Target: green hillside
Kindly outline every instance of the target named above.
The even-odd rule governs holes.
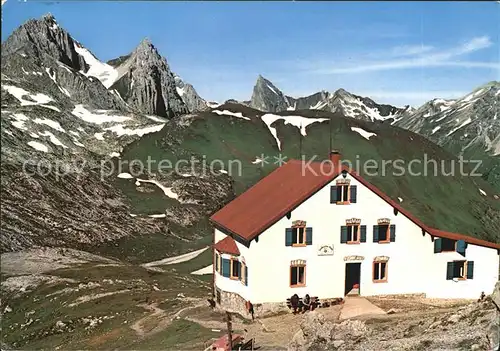
[[[500,204],[489,195],[495,193],[489,184],[480,177],[473,177],[460,174],[458,163],[454,175],[447,175],[452,169],[451,161],[458,161],[453,155],[421,136],[388,124],[365,122],[322,111],[292,111],[280,114],[286,116],[294,115],[312,118],[328,118],[325,122],[311,124],[307,128],[307,136],[301,136],[298,128],[280,119],[273,123],[282,147],[280,151],[266,124],[259,118],[264,113],[239,105],[226,104],[217,109],[239,112],[248,119],[206,112],[193,116],[174,119],[160,132],[148,135],[128,147],[123,154],[123,159],[134,159],[147,160],[148,155],[157,161],[167,159],[173,161],[194,157],[208,164],[214,160],[222,160],[225,169],[231,160],[240,160],[242,172],[238,173],[238,167],[233,164],[230,171],[233,178],[236,193],[241,193],[274,169],[274,158],[281,154],[288,158],[299,158],[302,153],[307,159],[315,156],[320,161],[328,156],[330,130],[329,125],[330,119],[332,124],[333,147],[341,150],[344,160],[351,160],[356,169],[356,161],[374,160],[380,165],[386,160],[385,174],[380,168],[377,175],[371,175],[373,167],[366,172],[357,168],[359,173],[395,200],[402,199],[401,205],[429,225],[440,229],[464,233],[488,240],[500,242]],[[422,164],[412,164],[413,173],[423,173],[419,176],[393,173],[398,170],[387,162],[401,159],[408,171],[408,161],[421,160]],[[428,176],[424,175],[426,154],[428,159],[437,161],[439,171],[434,176],[433,165],[427,166]],[[353,127],[377,134],[368,140],[350,128]],[[265,165],[251,163],[263,153],[272,161]],[[481,195],[480,189],[486,192],[487,196]],[[443,161],[445,175],[441,170]]]

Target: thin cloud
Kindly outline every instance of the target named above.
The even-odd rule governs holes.
[[[354,65],[350,65],[346,67],[322,68],[309,70],[314,73],[323,74],[334,74],[357,73],[390,70],[429,67],[454,67],[475,68],[500,69],[500,62],[463,61],[459,60],[461,56],[464,56],[492,46],[493,44],[489,37],[483,36],[474,38],[469,41],[458,46],[447,50],[439,51],[429,46],[422,46],[418,49],[415,47],[406,47],[406,51],[401,47],[393,49],[392,53],[399,51],[405,56],[409,56],[408,58],[373,62],[360,62]]]

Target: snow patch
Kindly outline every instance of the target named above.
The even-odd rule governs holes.
[[[84,145],[77,140],[78,139],[73,139],[72,142],[77,146],[81,147],[85,147],[85,145]]]
[[[151,120],[157,122],[162,123],[166,123],[167,121],[166,119],[159,117],[151,115],[146,115],[144,116]]]
[[[315,123],[319,123],[329,120],[325,118],[308,118],[300,116],[283,116],[272,114],[264,114],[261,118],[268,127],[271,133],[274,137],[277,143],[279,150],[281,150],[281,144],[279,139],[277,136],[277,129],[271,126],[275,121],[280,120],[284,120],[284,125],[290,124],[300,129],[301,134],[306,137],[306,128],[311,124]]]
[[[480,189],[479,190],[480,194],[484,196],[487,196],[486,192],[484,190]]]
[[[123,127],[123,125],[117,125],[110,127],[104,129],[104,130],[108,130],[113,132],[119,136],[126,135],[134,135],[143,136],[143,135],[151,133],[160,131],[166,125],[164,124],[158,124],[160,125],[156,125],[148,127],[136,129],[128,129]]]
[[[104,137],[105,132],[102,132],[98,133],[94,133],[94,137],[98,140],[104,141],[105,140]]]
[[[222,111],[218,110],[213,110],[212,112],[217,114],[219,115],[223,115],[232,116],[245,119],[248,120],[250,120],[250,118],[243,116],[241,112],[233,112],[226,110]]]
[[[118,72],[111,66],[100,61],[89,51],[75,42],[74,45],[75,51],[84,58],[85,62],[89,65],[89,70],[86,72],[79,72],[87,76],[91,76],[95,77],[101,81],[101,82],[107,89],[111,87],[116,80],[118,76]]]
[[[268,83],[267,86],[274,94],[279,95]]]
[[[150,262],[143,264],[144,267],[151,267],[161,265],[168,265],[180,263],[188,261],[193,259],[201,254],[208,249],[208,247],[204,247],[204,248],[191,252],[177,256],[171,257],[166,258],[161,260]]]
[[[135,178],[130,174],[125,172],[123,173],[121,173],[117,175],[118,178],[125,179],[131,179]]]
[[[64,148],[67,148],[67,146],[62,143],[55,135],[48,131],[43,131],[45,132],[39,134],[42,136],[48,136],[50,141],[52,144],[60,146]]]
[[[436,132],[441,129],[441,126],[439,126],[435,127],[431,132],[431,135],[435,133]]]
[[[398,197],[399,202],[403,202],[403,199],[400,197]]]
[[[351,130],[358,133],[363,137],[368,140],[373,136],[376,136],[377,134],[370,132],[364,130],[364,129],[356,127],[351,127]]]
[[[118,152],[112,152],[108,155],[111,157],[120,157],[120,153]]]
[[[10,123],[16,128],[25,131],[27,131],[27,129],[24,124],[29,118],[23,114],[19,113],[17,114],[12,114],[12,115],[15,119],[15,121]]]
[[[52,98],[42,93],[32,94],[25,90],[21,88],[9,85],[2,85],[2,89],[6,89],[9,94],[13,95],[16,99],[20,101],[22,106],[34,105],[45,104],[54,101]],[[30,98],[35,101],[31,101],[23,99],[24,96],[28,96]]]
[[[213,273],[213,264],[209,265],[196,271],[191,272],[191,274],[198,275],[214,274]]]
[[[87,122],[96,124],[100,124],[110,122],[123,122],[131,119],[130,117],[109,115],[105,114],[103,110],[100,110],[101,113],[97,113],[89,111],[83,105],[79,104],[75,106],[75,107],[71,113],[75,116]]]
[[[35,141],[31,141],[26,144],[33,148],[39,151],[41,151],[47,153],[49,150],[47,146],[39,142]]]
[[[160,188],[164,193],[166,196],[174,199],[178,199],[178,195],[174,192],[173,192],[171,187],[166,187],[162,185],[162,184],[155,180],[149,180],[137,179],[136,185],[138,181],[139,185],[142,182],[146,183],[150,183],[154,184]]]
[[[59,123],[59,122],[44,118],[45,119],[37,118],[33,121],[33,122],[37,124],[43,124],[48,126],[51,128],[61,132],[66,132]]]
[[[46,105],[39,105],[42,107],[46,108],[59,112],[60,112],[62,111],[58,108],[54,106]]]
[[[258,164],[262,162],[263,162],[263,160],[257,157],[256,158],[253,162],[252,160],[252,164]]]
[[[467,120],[466,120],[461,124],[457,127],[451,130],[447,135],[448,136],[452,134],[458,130],[459,129],[467,125],[472,122],[471,118],[469,118],[471,117],[467,118]]]
[[[51,75],[50,70],[50,68],[46,68],[45,70],[48,75],[54,82],[57,86],[60,91],[69,97],[71,96],[67,89],[60,87],[56,80],[56,74],[54,70],[53,75]]]
[[[182,97],[184,94],[184,89],[179,87],[176,87],[176,90],[179,96]]]
[[[166,214],[154,214],[152,215],[148,215],[148,217],[153,218],[165,218],[166,216]]]

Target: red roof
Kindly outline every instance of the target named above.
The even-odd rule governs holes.
[[[227,237],[221,240],[214,245],[214,249],[222,253],[226,253],[238,256],[240,253],[235,241],[232,237],[228,236]]]
[[[341,168],[333,169],[332,164],[316,162],[307,163],[297,160],[291,160],[275,170],[212,216],[210,220],[222,229],[239,236],[250,241],[272,225],[338,176]],[[432,235],[455,240],[464,240],[472,244],[500,249],[500,245],[461,234],[447,232],[432,228],[426,225],[383,192],[352,170],[345,167],[343,169],[365,186],[375,193],[421,228]]]

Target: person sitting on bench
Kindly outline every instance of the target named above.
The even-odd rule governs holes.
[[[312,310],[311,299],[309,295],[307,293],[303,299],[304,312],[308,310]]]
[[[299,306],[299,300],[300,300],[298,295],[296,294],[294,294],[290,299],[291,306],[293,309],[293,313],[296,314]]]

